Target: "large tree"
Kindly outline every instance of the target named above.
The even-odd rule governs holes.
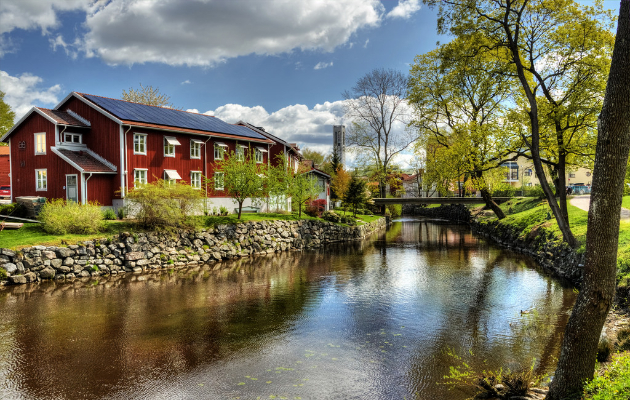
[[[490,170],[501,168],[511,150],[512,139],[509,131],[503,129],[505,114],[503,105],[510,92],[510,78],[502,74],[493,72],[496,63],[479,54],[471,56],[469,48],[484,42],[483,36],[478,35],[470,38],[457,38],[433,51],[416,57],[411,69],[411,76],[408,95],[410,103],[414,108],[414,124],[418,129],[423,144],[433,146],[430,167],[433,172],[442,171],[439,175],[467,182],[468,189],[479,190],[486,204],[500,219],[506,216],[493,200],[485,177]]]
[[[15,117],[15,113],[11,109],[11,108],[4,100],[5,93],[0,90],[0,137],[4,136],[5,133],[13,126]],[[6,144],[0,143],[1,146]]]
[[[232,152],[224,159],[217,162],[217,168],[213,179],[209,182],[214,190],[222,190],[238,204],[238,219],[241,218],[242,207],[245,200],[249,198],[254,203],[262,202],[262,199],[267,197],[267,191],[265,179],[267,165],[263,164],[257,163],[253,154],[253,150],[249,149],[247,157],[243,160],[236,153]]]
[[[319,168],[324,163],[325,159],[325,155],[322,153],[318,151],[306,148],[301,149],[302,156],[303,154],[304,159],[313,161],[315,165]]]
[[[344,100],[344,111],[352,123],[347,132],[347,142],[349,146],[353,146],[363,155],[367,156],[378,168],[378,178],[381,197],[385,197],[386,180],[388,168],[396,156],[410,146],[415,139],[409,131],[405,129],[410,117],[406,101],[406,96],[408,77],[401,72],[391,69],[375,69],[359,79],[351,89],[342,93]]]
[[[593,376],[598,342],[602,328],[613,301],[616,281],[619,221],[626,165],[630,148],[630,77],[630,0],[621,0],[616,38],[603,106],[598,122],[598,132],[590,209],[589,207],[586,246],[586,258],[583,285],[566,328],[560,355],[554,379],[551,384],[547,400],[558,400],[581,394],[583,384]]]
[[[171,108],[175,108],[170,101],[170,96],[159,92],[159,88],[154,88],[151,86],[144,86],[140,82],[140,89],[130,88],[128,92],[123,89],[122,96],[122,100],[154,106],[166,107]]]
[[[440,6],[438,30],[442,33],[449,33],[459,37],[471,37],[482,35],[485,39],[481,45],[471,48],[471,52],[480,53],[489,58],[504,62],[502,69],[504,73],[515,78],[519,84],[519,90],[515,92],[514,103],[522,107],[528,134],[522,138],[550,207],[566,242],[575,247],[577,242],[571,231],[563,206],[559,205],[547,180],[547,172],[543,166],[544,148],[543,134],[546,129],[555,134],[558,149],[558,191],[563,193],[564,178],[564,160],[567,151],[566,136],[585,110],[578,105],[597,99],[596,84],[589,79],[597,79],[597,75],[602,73],[601,60],[606,59],[606,50],[610,37],[606,33],[609,26],[609,21],[600,0],[592,7],[581,7],[572,0],[423,0],[427,3]],[[565,119],[566,113],[571,109],[577,117],[573,122]],[[559,192],[561,204],[565,202],[564,194]],[[553,126],[544,126],[549,121]]]

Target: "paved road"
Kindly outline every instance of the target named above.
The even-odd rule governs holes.
[[[571,198],[570,200],[570,204],[583,210],[588,211],[590,203],[590,195],[579,195]],[[620,217],[622,219],[630,219],[630,210],[622,207]]]

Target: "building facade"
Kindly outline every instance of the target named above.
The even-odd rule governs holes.
[[[506,172],[505,181],[514,187],[529,187],[539,185],[540,181],[535,171],[534,166],[531,160],[524,157],[518,157],[515,161],[511,161],[504,164],[507,169]],[[565,177],[567,186],[585,186],[589,187],[592,183],[592,172],[589,168],[569,166]],[[550,178],[546,169],[547,178]]]
[[[116,209],[124,206],[127,192],[137,184],[149,183],[159,179],[171,181],[183,181],[204,192],[212,207],[226,206],[231,211],[236,204],[218,187],[214,189],[201,179],[205,177],[221,182],[222,172],[216,169],[216,162],[231,152],[254,158],[260,163],[270,164],[270,150],[275,142],[246,126],[230,124],[211,116],[129,102],[76,92],[72,92],[52,110],[34,107],[23,117],[0,140],[9,143],[10,161],[9,181],[12,187],[12,200],[23,195],[65,199],[85,203],[95,201],[102,205]]]

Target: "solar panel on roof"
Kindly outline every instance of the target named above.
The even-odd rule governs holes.
[[[86,94],[83,96],[97,105],[120,119],[183,128],[235,135],[257,139],[266,139],[262,135],[244,126],[229,124],[215,117],[201,114],[190,113],[177,110],[152,106]]]

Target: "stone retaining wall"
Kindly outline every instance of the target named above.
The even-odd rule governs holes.
[[[111,238],[85,242],[65,247],[39,246],[24,248],[20,250],[0,249],[0,266],[7,270],[9,284],[19,284],[51,279],[68,279],[133,272],[140,273],[163,268],[180,268],[253,255],[320,247],[327,243],[360,240],[369,234],[386,226],[386,218],[381,218],[373,222],[355,227],[342,226],[323,221],[271,221],[249,222],[233,225],[223,225],[198,231],[182,231],[171,233],[122,233]]]

